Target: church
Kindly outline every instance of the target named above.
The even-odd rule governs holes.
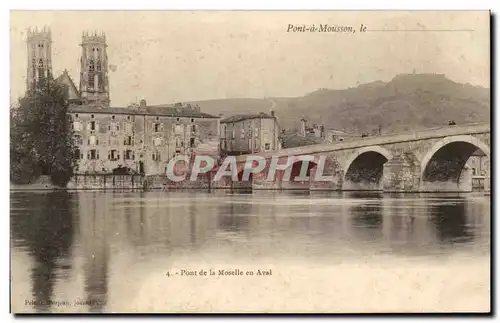
[[[191,156],[198,154],[218,156],[220,140],[220,118],[200,111],[198,106],[185,105],[178,103],[174,105],[148,105],[144,99],[138,104],[127,107],[111,107],[110,102],[108,64],[106,35],[102,33],[83,33],[81,41],[80,74],[79,86],[77,87],[66,70],[56,79],[67,87],[69,104],[69,112],[72,116],[75,142],[78,148],[76,155],[78,162],[77,174],[93,174],[114,173],[125,171],[148,175],[165,174],[168,161],[174,156],[181,154]],[[33,86],[40,78],[52,75],[52,39],[50,29],[44,28],[40,30],[28,30],[27,43],[28,54],[27,87]]]

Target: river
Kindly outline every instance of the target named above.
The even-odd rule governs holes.
[[[345,313],[490,311],[490,197],[472,194],[393,194],[350,192],[330,192],[270,191],[232,192],[217,190],[213,192],[196,191],[108,192],[67,192],[63,191],[11,192],[11,308],[14,313],[34,312],[77,313],[94,312],[217,313],[254,312],[305,313],[318,312]]]

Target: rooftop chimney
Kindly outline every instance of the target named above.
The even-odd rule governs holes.
[[[303,117],[301,120],[301,134],[304,138],[306,136],[307,132],[307,120]]]

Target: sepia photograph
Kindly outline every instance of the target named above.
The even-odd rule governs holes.
[[[14,10],[10,11],[10,153],[10,312],[14,314],[68,313],[283,314],[371,314],[464,313],[491,314],[491,209],[491,20],[491,11],[422,11],[152,10],[146,11]]]

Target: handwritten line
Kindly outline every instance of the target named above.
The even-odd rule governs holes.
[[[441,29],[437,29],[417,30],[397,30],[383,29],[379,30],[373,29],[368,29],[364,32],[474,32],[474,30],[470,29],[457,29],[451,30]]]

